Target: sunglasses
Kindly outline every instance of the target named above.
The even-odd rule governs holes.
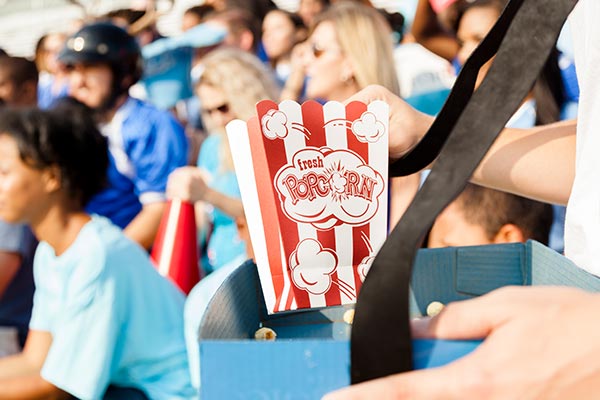
[[[311,45],[311,49],[312,55],[316,58],[318,58],[326,52],[329,51],[335,51],[339,53],[341,53],[341,49],[331,48],[323,48],[316,44],[317,43],[312,43]]]
[[[213,108],[207,109],[209,108],[204,108],[203,111],[208,114],[212,114],[216,112],[218,112],[222,114],[228,113],[230,109],[229,105],[226,103],[219,106]]]
[[[319,58],[326,50],[320,47],[315,43],[312,43],[311,48],[312,53],[315,58]]]

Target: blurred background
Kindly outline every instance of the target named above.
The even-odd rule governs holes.
[[[122,8],[146,9],[148,0],[5,0],[0,0],[0,47],[15,56],[33,57],[36,41],[44,34],[50,31],[69,30],[69,21],[73,21],[83,18],[85,14],[92,15],[100,15]],[[155,0],[156,9],[163,14],[158,20],[157,27],[160,33],[165,36],[169,36],[180,33],[181,19],[184,12],[188,7],[205,3],[201,0]],[[378,8],[383,8],[391,12],[399,10],[408,20],[414,13],[416,0],[373,0],[372,4]],[[293,12],[297,10],[299,0],[273,0],[278,7]]]

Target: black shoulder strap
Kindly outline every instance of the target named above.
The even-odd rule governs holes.
[[[390,166],[392,176],[411,174],[422,169],[437,159],[430,175],[401,220],[389,236],[376,257],[359,295],[352,331],[351,344],[351,374],[352,384],[412,369],[412,348],[408,310],[409,288],[412,266],[419,244],[436,217],[462,190],[486,152],[531,88],[557,40],[561,27],[578,0],[511,0],[494,27],[466,63],[442,111],[424,138],[408,155]],[[496,54],[496,59],[479,89],[473,93],[478,72]]]

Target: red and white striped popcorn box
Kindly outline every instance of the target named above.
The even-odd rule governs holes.
[[[314,308],[354,303],[372,260],[387,235],[388,183],[388,130],[389,106],[380,100],[369,104],[354,102],[346,106],[335,101],[324,105],[311,101],[301,104],[287,100],[279,104],[267,100],[257,104],[257,116],[247,122],[233,121],[227,127],[230,145],[267,308],[270,313],[299,309]]]

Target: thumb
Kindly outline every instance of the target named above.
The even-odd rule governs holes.
[[[511,296],[510,290],[502,289],[474,299],[451,303],[447,306],[435,317],[412,322],[412,330],[416,337],[447,339],[451,340],[460,339],[481,339],[487,337],[491,332],[514,316],[515,310],[513,303],[505,301]]]
[[[461,399],[464,394],[459,390],[458,383],[462,382],[459,378],[460,366],[450,365],[444,367],[426,370],[422,370],[399,374],[351,386],[326,395],[322,400],[368,400],[373,399],[384,400],[429,399],[441,398],[448,399]]]

